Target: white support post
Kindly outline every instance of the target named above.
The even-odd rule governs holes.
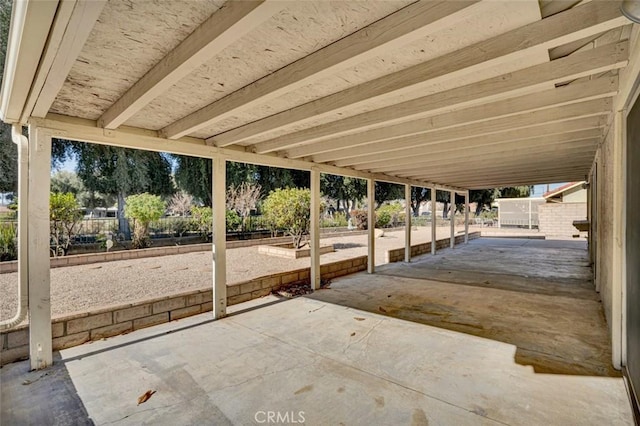
[[[50,293],[50,239],[49,208],[51,149],[52,135],[46,129],[29,126],[29,159],[28,200],[18,200],[22,207],[26,201],[29,214],[28,227],[28,246],[27,250],[28,262],[29,302],[29,335],[30,365],[32,370],[42,369],[52,364],[52,339]]]
[[[436,192],[437,190],[435,186],[430,188],[431,196],[431,254],[434,255],[436,254],[436,242],[437,238],[436,231]]]
[[[311,225],[310,230],[311,268],[310,279],[311,289],[316,290],[320,289],[321,282],[320,269],[320,172],[315,168],[310,171],[311,194],[310,217]]]
[[[456,211],[455,198],[456,194],[454,191],[450,191],[450,209],[449,213],[450,225],[450,248],[455,248],[455,209]]]
[[[464,238],[464,243],[468,245],[469,235],[469,191],[467,190],[464,195],[465,199],[464,204],[465,205],[464,218],[465,225],[464,232],[465,237]]]
[[[531,199],[529,199],[528,205],[529,203],[528,210],[528,229],[532,230],[532,206]]]
[[[368,273],[372,275],[375,271],[375,180],[371,179],[367,179],[368,221],[367,223],[368,227]]]
[[[226,160],[221,157],[215,157],[212,159],[213,165],[212,177],[213,227],[212,248],[213,262],[212,266],[213,270],[213,315],[214,319],[219,319],[226,316],[227,298],[226,275]]]
[[[405,262],[411,262],[411,185],[405,184],[405,241]]]

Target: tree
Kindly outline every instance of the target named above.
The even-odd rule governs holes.
[[[212,207],[212,163],[210,159],[175,155],[176,168],[174,176],[177,185],[179,189],[191,195],[205,206]],[[229,167],[227,167],[227,177],[229,174]]]
[[[171,196],[175,191],[171,177],[171,165],[166,156],[160,153],[114,147],[102,145],[60,140],[54,140],[52,155],[55,162],[60,162],[69,157],[73,156],[77,161],[77,174],[88,191],[93,191],[116,198],[118,206],[119,229],[128,239],[130,235],[129,226],[124,214],[125,202],[127,195],[149,192],[162,196]]]
[[[0,192],[16,192],[18,175],[17,170],[18,163],[17,152],[17,146],[11,141],[11,126],[0,122]]]
[[[237,213],[241,219],[242,224],[245,224],[247,218],[250,215],[251,211],[256,209],[258,203],[261,199],[261,186],[257,184],[253,184],[246,182],[244,182],[237,186],[232,186],[228,189],[226,200],[228,210],[231,210]]]
[[[188,216],[193,206],[193,198],[191,195],[184,192],[179,192],[174,194],[169,203],[168,207],[171,212],[178,215],[182,217]]]
[[[17,159],[18,155],[17,150],[17,146],[12,142],[11,131],[11,126],[0,122],[0,192],[16,192],[18,176],[17,169],[18,163]],[[0,0],[0,76],[3,75],[10,22],[12,4],[11,0]]]
[[[411,200],[410,200],[412,212],[415,217],[419,216],[419,212],[421,204],[425,201],[430,200],[430,189],[428,188],[418,187],[412,186],[411,191]]]
[[[50,231],[55,247],[54,255],[66,255],[72,242],[78,226],[82,218],[82,214],[75,196],[71,193],[51,193],[49,201],[50,213]]]
[[[355,209],[358,203],[362,201],[366,197],[367,189],[366,181],[362,179],[341,176],[329,174],[321,174],[321,192],[328,197],[337,201],[337,210],[343,210],[340,203],[344,206],[344,210],[351,211]]]
[[[392,183],[384,182],[375,182],[375,197],[376,207],[380,206],[386,201],[396,200],[404,197],[404,187],[401,185]]]
[[[284,229],[293,239],[293,245],[295,249],[303,247],[303,237],[309,234],[310,224],[310,217],[311,195],[309,189],[293,188],[282,189],[278,188],[270,193],[263,203],[262,209],[265,217],[274,229]]]
[[[524,198],[529,197],[531,192],[533,188],[532,186],[518,186],[514,187],[505,187],[499,188],[499,198]]]
[[[133,219],[134,223],[134,234],[132,242],[132,248],[145,248],[150,246],[150,241],[148,232],[149,224],[154,221],[160,219],[164,213],[166,207],[165,203],[159,196],[146,193],[131,195],[126,198],[125,214],[127,218]]]

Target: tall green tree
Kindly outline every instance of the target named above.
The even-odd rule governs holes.
[[[76,172],[86,189],[111,196],[116,198],[118,206],[119,231],[130,237],[130,228],[124,214],[126,196],[147,192],[166,197],[174,193],[175,189],[171,177],[171,163],[165,155],[159,153],[93,144],[60,140],[54,140],[55,149],[52,154],[55,161],[60,162],[69,157],[74,157],[77,162]]]
[[[226,183],[228,188],[240,186],[244,182],[260,185],[263,193],[267,194],[278,188],[308,188],[310,181],[309,172],[305,171],[295,170],[233,162],[227,162],[226,171]],[[191,195],[207,206],[211,206],[212,170],[212,163],[210,159],[174,155],[173,157],[176,163],[175,178],[178,187]]]
[[[116,197],[112,195],[108,195],[95,191],[90,191],[86,189],[82,181],[75,172],[64,170],[58,170],[51,177],[51,192],[56,193],[70,193],[75,196],[80,206],[85,208],[92,209],[98,207],[107,208],[113,206],[116,202]]]
[[[17,192],[17,146],[12,142],[11,135],[11,126],[4,123],[0,123],[0,192]],[[0,76],[3,75],[10,22],[12,4],[11,0],[0,0]]]

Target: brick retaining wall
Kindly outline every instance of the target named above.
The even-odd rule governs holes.
[[[126,333],[143,328],[210,311],[212,310],[212,289],[208,287],[203,289],[126,304],[102,308],[82,313],[72,314],[54,318],[52,322],[53,350],[59,350],[75,346],[91,341]],[[227,305],[230,306],[265,296],[276,290],[297,284],[309,282],[310,268],[301,268],[228,285],[227,290]],[[0,365],[27,358],[29,351],[29,325],[22,325],[11,330],[0,333]],[[321,265],[320,271],[322,279],[326,280],[347,275],[367,269],[367,255]],[[404,261],[404,247],[387,251],[386,258],[389,263]],[[431,252],[431,242],[412,246],[412,256]],[[440,249],[449,247],[450,238],[437,240],[436,247]],[[469,233],[469,240],[480,238],[480,232]],[[458,235],[455,244],[464,242],[464,235]],[[192,246],[181,246],[175,248],[196,249]],[[175,247],[168,247],[147,250],[171,249]],[[207,251],[211,244],[204,244]],[[74,256],[68,256],[60,259],[68,259]]]
[[[102,308],[83,313],[72,314],[54,318],[52,322],[53,350],[59,350],[75,346],[91,341],[126,333],[143,328],[210,311],[212,310],[212,289],[208,288],[126,304]],[[228,285],[227,290],[227,302],[229,306],[265,296],[278,289],[309,281],[310,268],[301,268]],[[0,365],[2,365],[28,357],[29,325],[21,325],[9,331],[0,333]],[[359,257],[321,265],[321,275],[324,280],[355,273],[367,269],[367,255]]]
[[[387,263],[401,262],[404,261],[405,255],[405,247],[389,250],[388,250],[385,257]],[[431,242],[427,242],[411,246],[411,256],[414,257],[423,254],[431,253]],[[450,238],[436,240],[436,249],[448,248],[450,244]],[[477,239],[481,236],[481,232],[472,232],[468,236],[469,240]],[[455,237],[455,245],[460,244],[464,242],[464,235],[459,235]]]
[[[51,258],[50,261],[50,268],[82,265],[120,260],[124,260],[180,254],[195,252],[210,251],[212,247],[211,243],[204,243],[175,246],[169,246],[132,250],[121,250],[110,252],[105,252],[82,254]],[[227,241],[226,247],[229,249],[246,247],[259,245],[287,243],[292,241],[290,236],[270,238]],[[362,235],[367,233],[367,231],[359,231],[331,232],[332,228],[327,228],[327,231],[322,233],[321,238],[329,238],[348,235]],[[0,262],[0,274],[17,272],[18,268],[18,261],[9,261],[7,262]]]

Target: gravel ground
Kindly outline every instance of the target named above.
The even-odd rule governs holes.
[[[57,268],[51,269],[51,293],[52,313],[54,317],[75,312],[81,312],[101,307],[126,303],[203,288],[212,285],[211,252],[197,252],[185,254]],[[310,258],[292,259],[279,258],[258,253],[258,246],[227,250],[227,275],[229,283],[235,283],[257,277],[310,266]],[[326,263],[367,254],[367,235],[349,235],[324,239],[322,243],[333,243],[337,251],[321,256],[321,262]],[[13,316],[17,308],[17,273],[0,274],[0,320]],[[404,246],[404,231],[393,231],[376,240],[376,264],[383,264],[386,250]],[[430,229],[421,227],[412,231],[412,244],[430,241]],[[448,228],[438,228],[438,238],[448,237]]]

